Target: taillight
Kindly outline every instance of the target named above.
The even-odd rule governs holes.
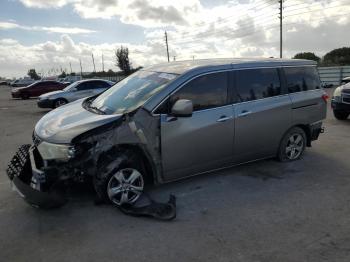
[[[329,98],[329,97],[326,93],[322,95],[322,99],[327,103],[327,102]]]

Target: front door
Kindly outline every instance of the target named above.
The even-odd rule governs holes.
[[[228,72],[219,72],[200,76],[190,81],[173,94],[169,98],[165,103],[168,111],[161,114],[161,147],[164,180],[173,180],[218,168],[225,166],[232,161],[234,133],[233,106],[229,104],[228,93]],[[173,117],[170,113],[170,108],[179,99],[187,99],[191,100],[194,106],[194,111],[191,117]]]

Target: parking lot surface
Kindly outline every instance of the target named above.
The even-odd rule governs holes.
[[[171,222],[161,222],[145,218],[128,217],[109,205],[94,206],[93,202],[94,194],[86,190],[75,193],[69,203],[62,208],[48,211],[38,210],[29,206],[12,190],[5,172],[7,163],[20,145],[31,142],[31,135],[35,124],[47,111],[37,108],[35,99],[23,100],[11,100],[9,87],[0,87],[0,261],[184,261],[259,261],[263,262],[314,261],[350,261],[350,120],[338,121],[333,116],[331,110],[328,110],[328,117],[324,124],[325,132],[306,152],[302,160],[290,163],[280,163],[273,160],[266,160],[244,165],[216,173],[208,174],[153,188],[150,193],[155,199],[166,200],[171,192],[177,196],[177,219]],[[332,89],[326,91],[331,93]]]

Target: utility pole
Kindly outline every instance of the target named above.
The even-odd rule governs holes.
[[[82,76],[83,71],[82,66],[81,59],[79,59],[80,63],[81,75]]]
[[[169,55],[168,40],[167,33],[165,30],[165,40],[167,52],[167,56],[168,62],[170,62]]]
[[[173,56],[173,61],[176,61],[176,56]]]
[[[93,52],[92,54],[92,59],[94,70],[95,73],[96,71],[94,58]]]
[[[280,26],[280,58],[282,58],[283,50],[282,52],[283,44],[283,33],[282,35],[283,31],[283,0],[279,0],[280,7],[279,8],[280,14],[279,12]]]
[[[102,70],[104,73],[104,57],[102,53]]]
[[[72,75],[72,66],[70,61],[69,65],[70,63],[70,69]]]

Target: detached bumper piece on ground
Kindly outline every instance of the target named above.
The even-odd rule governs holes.
[[[43,172],[37,169],[33,154],[33,148],[29,145],[22,145],[13,157],[8,166],[7,174],[11,181],[13,187],[27,203],[33,206],[46,209],[59,207],[65,204],[67,201],[66,193],[61,186],[64,181],[57,180],[53,183],[49,181],[43,176]],[[166,203],[160,203],[153,200],[147,195],[145,193],[132,205],[123,205],[118,208],[125,214],[135,216],[146,216],[161,220],[173,220],[176,216],[176,201],[175,196],[171,195],[169,201]]]
[[[163,220],[173,220],[176,216],[176,199],[174,195],[170,195],[168,203],[162,203],[156,202],[150,198],[147,194],[143,193],[137,201],[132,205],[123,205],[118,208],[127,215],[138,216],[152,217],[156,219]]]

